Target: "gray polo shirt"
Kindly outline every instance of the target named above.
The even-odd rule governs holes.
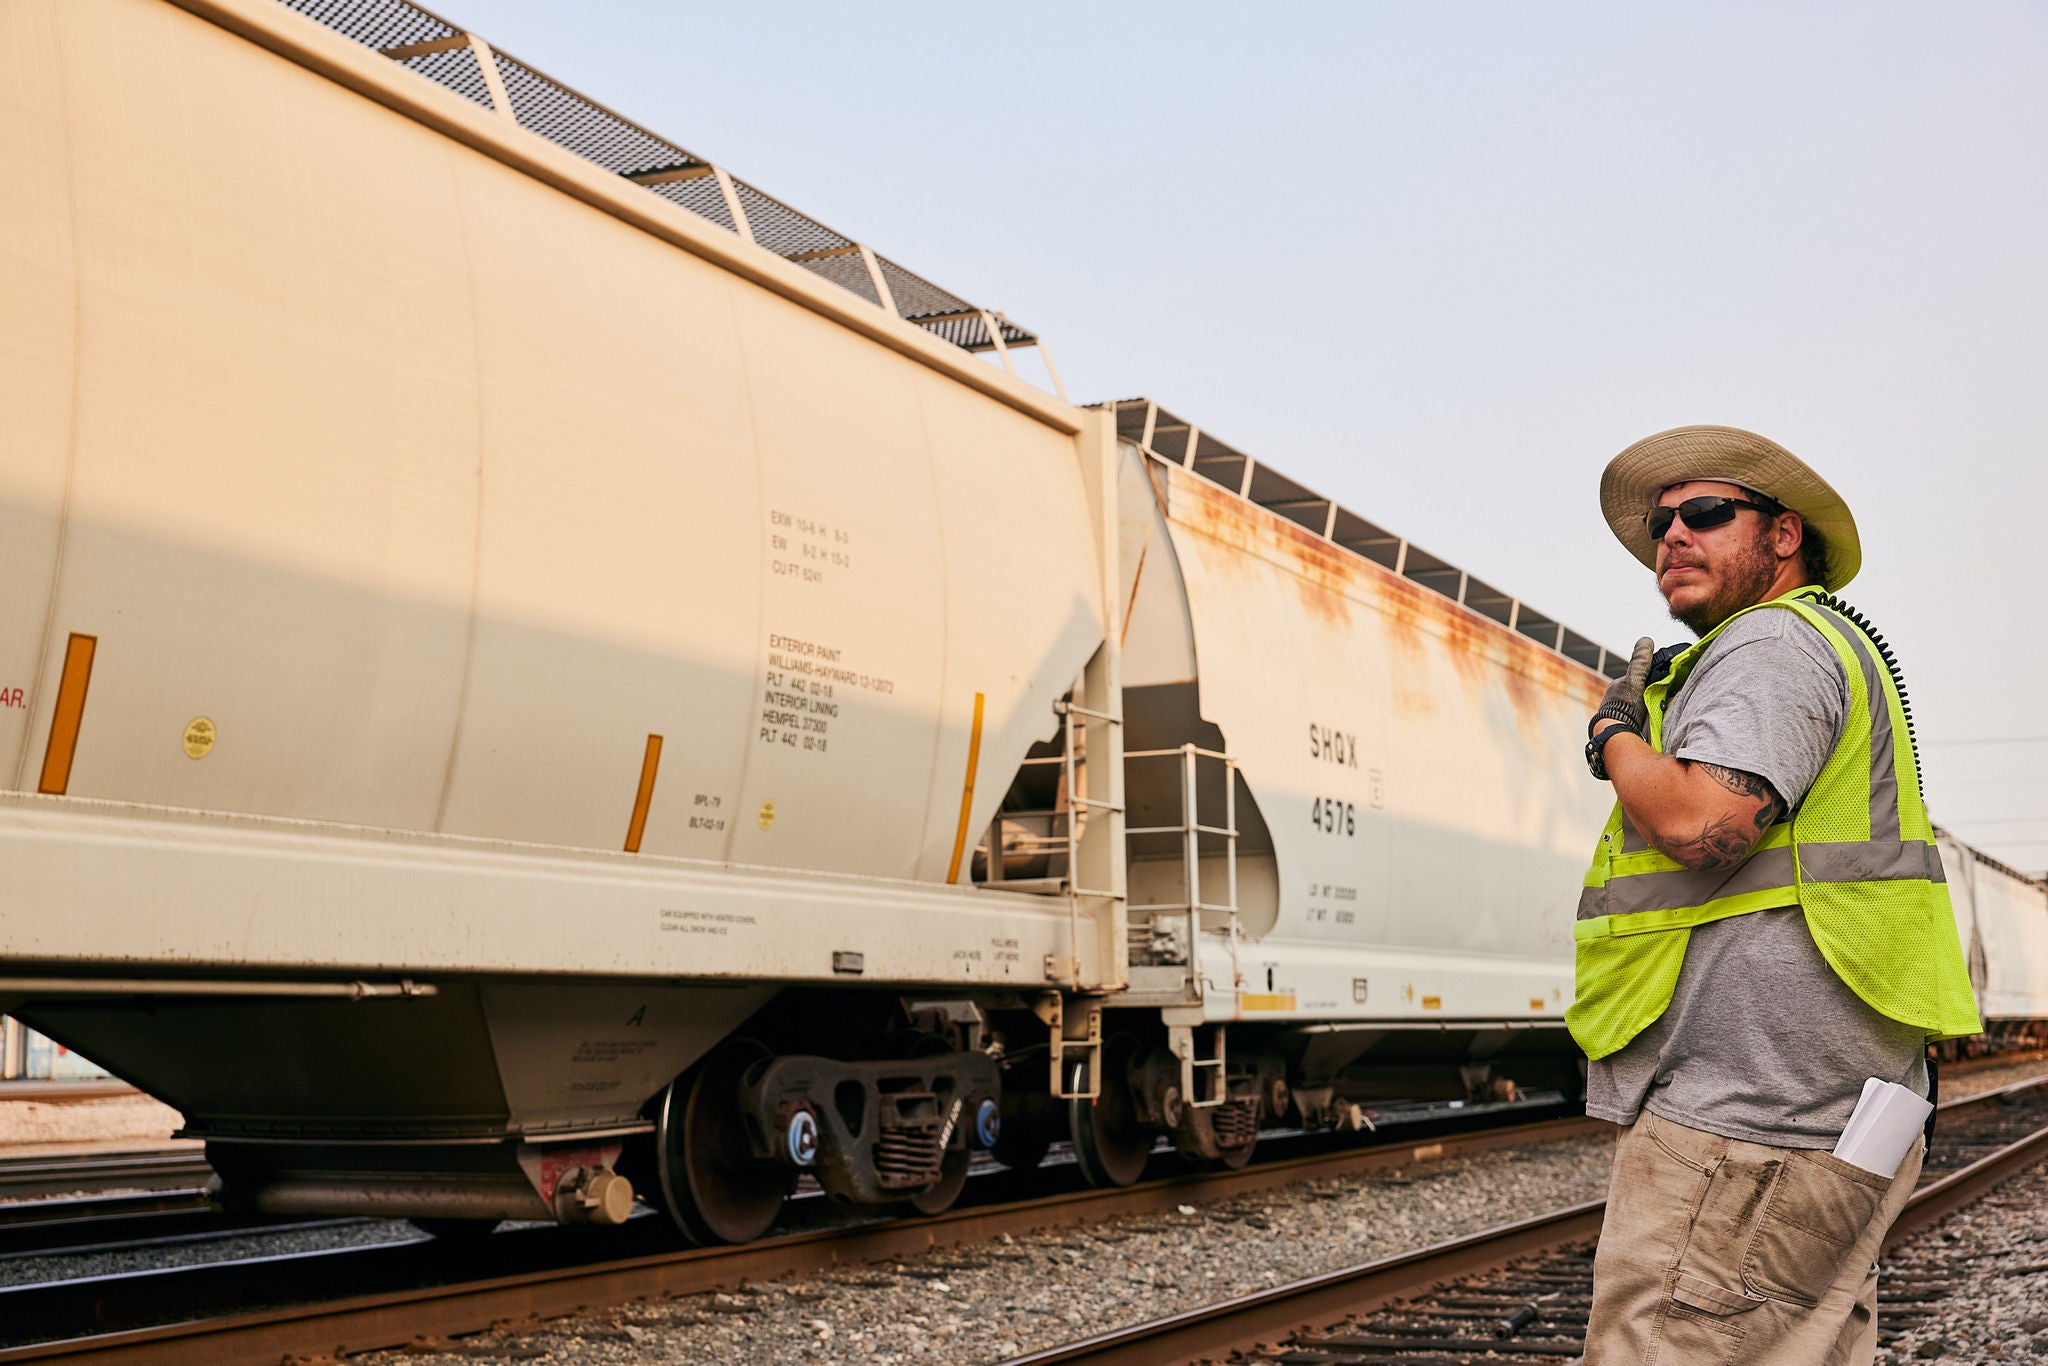
[[[1618,1052],[1589,1065],[1587,1111],[1595,1117],[1628,1125],[1644,1106],[1663,1118],[1731,1138],[1788,1147],[1832,1148],[1870,1076],[1895,1081],[1926,1095],[1923,1034],[1918,1028],[1885,1018],[1857,997],[1821,956],[1796,905],[1728,918],[1693,929],[1671,1005],[1664,1015]],[[1843,733],[1850,701],[1843,665],[1821,634],[1790,610],[1750,612],[1716,638],[1666,709],[1665,752],[1762,776],[1796,810]]]

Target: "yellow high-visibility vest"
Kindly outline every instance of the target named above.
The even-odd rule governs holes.
[[[1745,861],[1729,869],[1691,870],[1647,844],[1616,802],[1583,883],[1576,935],[1576,994],[1565,1018],[1575,1039],[1592,1060],[1612,1055],[1665,1013],[1674,994],[1692,927],[1759,910],[1798,906],[1823,957],[1857,996],[1886,1017],[1920,1027],[1930,1039],[1967,1036],[1981,1028],[1933,834],[1922,800],[1916,758],[1897,685],[1864,633],[1825,604],[1821,588],[1808,586],[1730,617],[1674,659],[1668,673],[1645,690],[1649,743],[1661,753],[1664,709],[1713,640],[1746,611],[1792,610],[1817,629],[1841,660],[1849,683],[1850,707],[1843,735],[1796,812],[1768,829]]]

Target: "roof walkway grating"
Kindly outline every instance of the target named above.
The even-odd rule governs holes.
[[[1626,669],[1628,656],[1615,654],[1537,610],[1269,468],[1153,402],[1142,398],[1095,405],[1113,412],[1118,437],[1143,448],[1158,459],[1185,467],[1337,546],[1386,568],[1607,677],[1619,677]]]
[[[733,234],[740,235],[946,341],[974,353],[1044,345],[1039,337],[998,313],[973,305],[625,117],[486,43],[474,34],[409,0],[277,0],[284,5],[486,109],[507,114],[523,128]],[[510,109],[498,109],[501,95]]]

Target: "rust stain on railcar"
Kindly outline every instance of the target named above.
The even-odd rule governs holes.
[[[1232,549],[1281,565],[1295,574],[1303,604],[1313,618],[1331,626],[1350,626],[1352,601],[1359,596],[1355,572],[1357,561],[1287,520],[1243,500],[1204,479],[1174,469],[1169,477],[1169,515],[1184,525]]]
[[[1436,700],[1428,685],[1430,671],[1426,632],[1422,629],[1421,602],[1398,590],[1389,594],[1387,583],[1374,583],[1373,589],[1394,658],[1390,681],[1392,701],[1403,711],[1415,714],[1430,714],[1436,710]]]
[[[1504,691],[1521,731],[1533,741],[1542,737],[1546,705],[1562,696],[1593,706],[1605,685],[1595,673],[1531,639],[1364,558],[1336,546],[1290,520],[1249,503],[1203,479],[1168,466],[1169,514],[1179,523],[1230,548],[1278,564],[1296,576],[1304,606],[1314,619],[1333,627],[1351,627],[1353,604],[1373,607],[1384,621],[1394,658],[1393,700],[1403,711],[1434,712],[1438,701],[1427,690],[1429,636],[1441,641],[1464,689],[1476,695],[1497,686]]]

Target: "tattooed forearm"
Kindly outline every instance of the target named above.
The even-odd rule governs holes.
[[[1722,786],[1731,792],[1750,797],[1760,797],[1768,794],[1775,795],[1767,781],[1759,776],[1740,770],[1700,761],[1692,761],[1689,766],[1694,767],[1711,777]]]
[[[1783,803],[1767,780],[1749,772],[1704,762],[1692,764],[1731,793],[1759,800],[1752,816],[1755,830],[1760,833],[1776,822],[1784,812]]]
[[[1726,791],[1742,799],[1733,811],[1724,810],[1701,818],[1697,833],[1673,833],[1659,844],[1669,856],[1693,869],[1721,869],[1736,866],[1749,854],[1764,832],[1782,816],[1785,806],[1767,780],[1746,771],[1703,762],[1684,763],[1688,769],[1698,769]]]
[[[1701,871],[1734,868],[1751,854],[1767,830],[1784,817],[1787,807],[1767,779],[1745,770],[1657,754],[1647,746],[1633,745],[1625,742],[1607,766],[1628,820],[1657,849],[1684,866]]]
[[[1742,823],[1723,815],[1707,822],[1694,835],[1672,839],[1663,850],[1673,859],[1689,868],[1700,870],[1731,868],[1742,862],[1757,842],[1757,833],[1743,829]]]

